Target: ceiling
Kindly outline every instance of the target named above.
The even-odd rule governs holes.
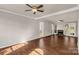
[[[66,22],[64,23],[69,22],[77,22],[78,20],[78,14],[79,10],[71,12],[70,12],[57,15],[55,15],[43,18],[39,19],[40,20],[45,20],[43,21],[48,20],[52,22],[54,22],[57,23],[55,22],[59,23],[56,21],[63,20],[63,22]]]
[[[0,9],[9,10],[7,11],[13,12],[19,14],[24,15],[28,17],[34,18],[38,18],[52,13],[58,12],[64,10],[65,10],[76,7],[78,5],[76,4],[44,4],[44,7],[41,9],[44,9],[44,12],[43,13],[39,12],[36,12],[38,13],[34,15],[32,12],[32,11],[25,12],[25,10],[31,9],[29,7],[24,4],[0,4]]]
[[[0,11],[6,12],[18,15],[20,16],[24,16],[32,19],[39,20],[37,19],[44,21],[48,21],[56,23],[58,20],[63,20],[65,22],[71,22],[79,20],[77,19],[77,15],[79,11],[79,6],[78,8],[79,5],[77,4],[42,4],[45,6],[41,9],[44,9],[44,12],[43,13],[39,12],[36,12],[38,13],[34,15],[32,12],[32,11],[25,12],[25,10],[31,9],[26,5],[24,4],[0,4]],[[38,6],[38,4],[35,5]],[[31,3],[31,5],[32,5],[32,4]],[[76,9],[76,7],[77,7],[77,8]]]

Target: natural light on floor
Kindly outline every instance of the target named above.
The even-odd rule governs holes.
[[[31,53],[28,54],[31,55],[43,55],[44,53],[44,51],[42,49],[38,48],[34,49]]]

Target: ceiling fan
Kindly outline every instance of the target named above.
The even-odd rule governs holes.
[[[32,11],[34,15],[35,14],[38,12],[44,12],[44,10],[39,9],[43,7],[43,5],[36,6],[34,5],[32,6],[28,4],[26,4],[27,6],[31,8],[32,9],[26,10],[24,11]]]

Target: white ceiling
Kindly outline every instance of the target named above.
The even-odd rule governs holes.
[[[7,12],[15,14],[20,15],[34,19],[42,19],[40,18],[44,19],[43,18],[47,20],[53,21],[57,21],[63,19],[65,21],[74,21],[75,18],[77,18],[76,15],[77,12],[75,11],[69,13],[65,13],[65,16],[64,14],[52,16],[48,16],[51,15],[54,13],[58,14],[56,13],[58,12],[71,9],[76,7],[79,5],[75,4],[42,4],[45,6],[41,9],[44,9],[44,12],[43,13],[39,12],[36,12],[38,13],[34,15],[32,12],[32,11],[25,12],[25,10],[31,9],[26,5],[24,4],[0,4],[0,11],[1,9],[5,11],[5,12],[9,11]],[[73,16],[72,17],[72,15],[73,15]],[[61,18],[61,16],[62,16],[62,17]],[[74,16],[75,16],[75,17],[74,18]],[[70,20],[71,19],[73,20]]]
[[[77,22],[78,20],[78,14],[79,10],[75,11],[62,14],[56,15],[51,16],[40,19],[38,20],[48,20],[54,22],[56,22],[60,20],[63,20],[63,22]]]
[[[36,18],[47,15],[53,13],[64,10],[78,6],[75,4],[44,4],[44,7],[41,9],[44,9],[44,12],[42,13],[38,12],[35,16],[32,12],[32,11],[25,12],[25,10],[31,9],[29,7],[24,4],[0,4],[0,9],[3,9],[13,12],[27,16],[31,17]]]

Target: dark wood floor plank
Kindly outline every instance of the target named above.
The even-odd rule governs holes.
[[[0,49],[0,55],[77,55],[78,54],[78,50],[77,47],[78,49],[77,44],[77,38],[73,37],[63,36],[50,36],[46,37],[34,40],[28,41],[28,44],[23,43],[21,44],[14,45],[3,49]]]

